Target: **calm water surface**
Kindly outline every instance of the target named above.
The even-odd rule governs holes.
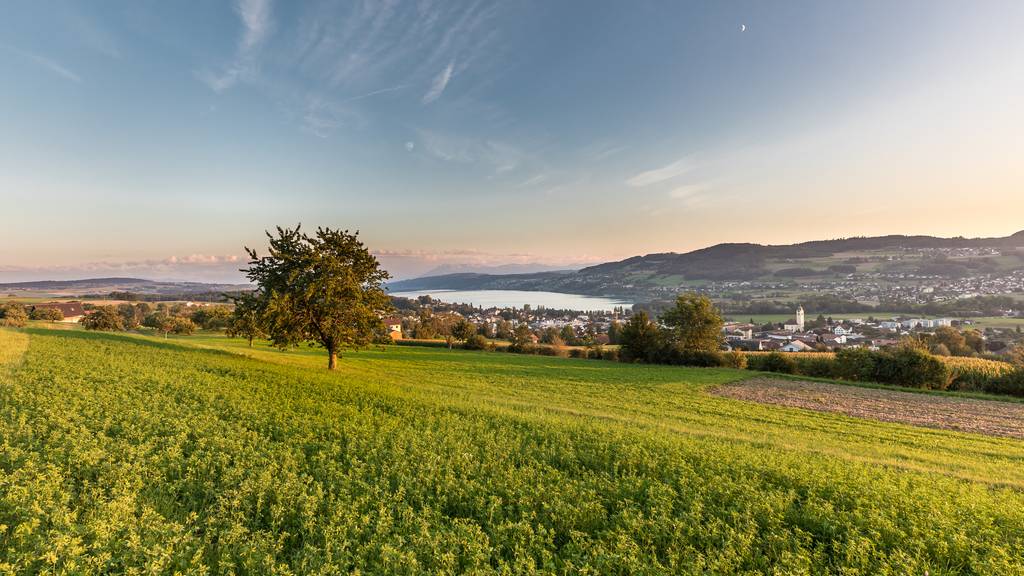
[[[554,309],[587,310],[611,310],[616,307],[631,307],[633,302],[626,300],[611,298],[538,291],[498,290],[423,290],[393,292],[392,295],[409,298],[415,298],[426,294],[442,302],[470,304],[484,308],[495,307],[522,307],[527,304],[533,307],[541,306]]]

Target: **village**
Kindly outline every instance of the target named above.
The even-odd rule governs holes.
[[[985,341],[983,354],[999,355],[1007,353],[1022,336],[1019,330],[976,326],[973,319],[947,317],[929,318],[906,315],[889,316],[877,318],[868,314],[861,318],[833,318],[822,313],[811,319],[802,306],[797,306],[792,318],[782,322],[725,321],[722,330],[723,350],[759,351],[775,351],[788,353],[834,351],[846,348],[862,348],[877,350],[897,345],[903,337],[930,335],[941,328],[969,331]],[[614,345],[623,324],[634,314],[633,310],[620,308],[610,311],[580,311],[554,310],[537,307],[480,309],[465,305],[448,304],[427,297],[419,299],[417,310],[410,309],[387,320],[390,334],[393,340],[442,337],[446,326],[452,326],[461,319],[475,324],[483,335],[489,338],[505,339],[517,327],[524,324],[528,327],[535,343],[549,343],[555,333],[563,343],[581,345]],[[1016,315],[1019,311],[1007,310],[1008,317]],[[426,324],[433,326],[428,330],[423,330]]]

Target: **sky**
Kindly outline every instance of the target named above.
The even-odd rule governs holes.
[[[1024,3],[1015,0],[819,2],[815,1],[617,2],[382,0],[360,2],[256,0],[175,2],[140,0],[90,3],[40,0],[5,5],[0,35],[0,281],[107,276],[223,281],[240,279],[245,247],[265,248],[264,231],[278,225],[356,229],[396,278],[471,268],[503,271],[580,266],[654,252],[685,251],[721,242],[782,243],[873,234],[1004,236],[1024,228]]]

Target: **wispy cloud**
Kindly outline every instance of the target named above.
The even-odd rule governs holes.
[[[253,75],[256,67],[253,54],[265,40],[272,27],[271,5],[270,0],[238,0],[235,6],[235,11],[243,26],[243,32],[233,61],[218,72],[207,70],[197,71],[195,76],[213,91],[219,94],[229,89],[242,80]]]
[[[432,83],[430,90],[423,96],[422,101],[425,104],[435,101],[441,96],[451,79],[455,63],[452,60],[441,72],[436,75]]]
[[[606,159],[619,153],[629,148],[623,145],[618,145],[608,141],[599,141],[587,146],[581,150],[581,154],[584,159],[590,162],[595,162]]]
[[[404,89],[409,86],[405,84],[395,86],[376,90],[363,94],[344,99],[342,102],[352,102],[360,100],[381,94],[392,92]]]
[[[240,44],[240,51],[245,52],[251,50],[262,42],[268,33],[271,25],[271,11],[270,0],[240,0],[236,5],[236,10],[245,28]]]
[[[544,173],[540,173],[535,175],[520,183],[517,187],[523,188],[527,188],[535,186],[545,182],[548,180],[548,175]]]
[[[694,161],[689,157],[685,157],[663,167],[639,173],[625,181],[626,185],[633,187],[642,187],[666,181],[682,175],[690,171],[694,168]]]
[[[528,156],[518,147],[502,141],[467,137],[420,129],[418,133],[419,139],[427,153],[441,160],[469,164],[479,163],[489,167],[497,176],[517,170]]]
[[[213,91],[219,94],[227,90],[233,86],[238,82],[245,72],[244,68],[236,66],[230,66],[217,73],[206,70],[196,72],[195,76]]]
[[[354,2],[315,0],[288,6],[288,17],[277,15],[278,5],[270,0],[235,0],[235,11],[242,26],[235,51],[227,61],[197,69],[194,76],[217,94],[245,82],[277,102],[283,112],[304,131],[323,137],[347,124],[337,117],[355,115],[369,123],[380,113],[394,117],[394,107],[412,101],[425,105],[442,101],[459,109],[462,117],[493,115],[493,110],[473,97],[474,91],[489,80],[488,73],[500,70],[499,60],[509,53],[501,47],[497,23],[504,4],[495,0],[473,0],[465,4],[435,0],[365,0]],[[371,103],[371,97],[394,93],[394,98]],[[459,99],[450,98],[454,81],[458,80]],[[506,172],[515,166],[504,163]]]
[[[77,74],[54,60],[35,53],[25,51],[18,49],[13,49],[13,51],[25,58],[57,75],[65,79],[78,83],[82,83],[82,78]]]
[[[675,188],[669,192],[669,197],[676,199],[688,199],[704,193],[710,189],[709,185],[702,183],[697,184],[689,184],[680,186]]]

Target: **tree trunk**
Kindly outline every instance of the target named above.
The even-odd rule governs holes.
[[[253,346],[253,338],[250,337],[248,340],[248,344],[251,349]]]
[[[336,367],[337,361],[337,352],[334,350],[329,350],[329,356],[328,369],[333,371]]]

